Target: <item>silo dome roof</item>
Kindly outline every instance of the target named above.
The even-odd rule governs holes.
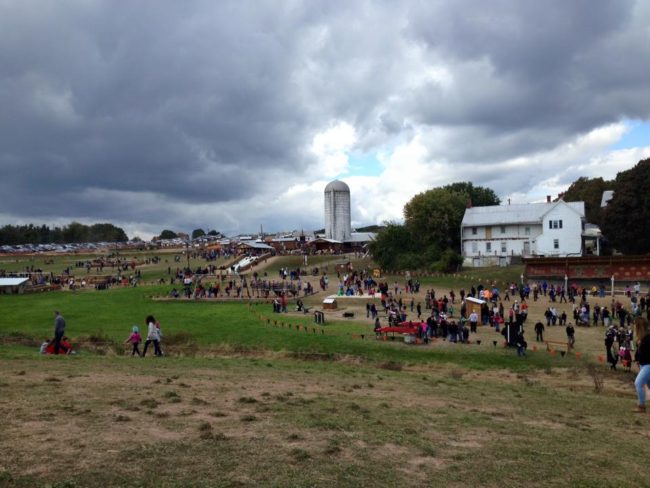
[[[331,182],[325,187],[325,192],[335,191],[342,192],[350,192],[350,189],[348,185],[342,181],[338,180],[335,180]]]

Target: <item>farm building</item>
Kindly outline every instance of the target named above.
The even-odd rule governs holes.
[[[0,294],[22,294],[27,286],[29,282],[29,278],[19,277],[13,277],[9,278],[0,278]]]
[[[554,202],[476,207],[466,209],[461,225],[461,251],[467,266],[508,265],[514,257],[543,256],[563,257],[568,256],[581,256],[583,249],[583,234],[585,213],[584,202],[566,202],[561,200]]]

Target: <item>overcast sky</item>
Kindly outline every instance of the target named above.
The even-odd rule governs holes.
[[[323,188],[330,179],[340,178],[351,186],[353,227],[401,219],[403,204],[419,191],[460,180],[493,188],[501,198],[520,203],[539,200],[563,190],[579,176],[611,178],[650,155],[650,2],[626,0],[361,1],[185,1],[0,0],[0,223],[114,222],[130,234],[149,237],[165,228],[181,231],[216,229],[231,234],[264,229],[268,231],[323,228]]]

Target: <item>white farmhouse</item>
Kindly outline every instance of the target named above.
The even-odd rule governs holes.
[[[560,200],[555,202],[477,207],[466,209],[461,225],[461,251],[465,259],[465,265],[470,266],[505,265],[510,263],[513,257],[538,256],[577,256],[582,254],[582,237],[585,215],[584,202],[566,202]]]

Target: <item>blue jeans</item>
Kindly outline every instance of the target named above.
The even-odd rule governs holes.
[[[640,367],[640,370],[635,380],[635,386],[637,393],[639,401],[639,405],[645,405],[645,387],[647,384],[650,388],[650,364],[647,364]]]

